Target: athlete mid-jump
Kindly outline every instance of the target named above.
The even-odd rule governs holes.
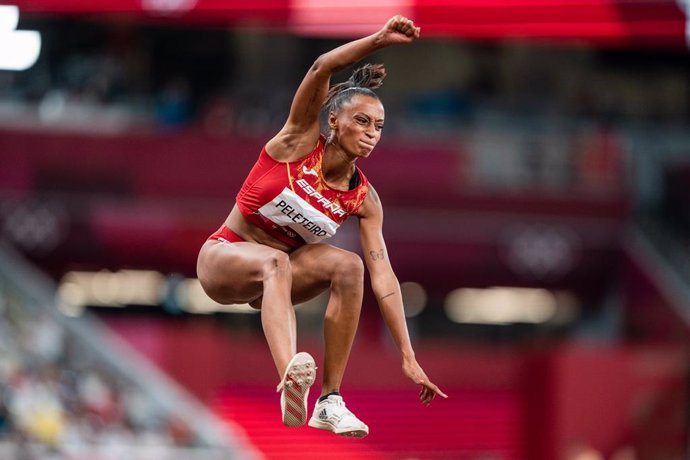
[[[280,378],[282,420],[287,426],[302,426],[306,421],[308,392],[315,379],[315,362],[307,352],[297,353],[294,304],[306,301],[330,288],[330,295],[324,321],[325,351],[321,394],[308,425],[343,435],[362,437],[368,434],[369,428],[346,408],[339,391],[357,327],[362,303],[364,266],[359,255],[321,242],[332,235],[349,215],[358,217],[362,250],[382,316],[401,354],[403,373],[421,387],[419,398],[426,406],[438,395],[447,397],[427,376],[416,360],[406,325],[400,288],[390,262],[382,232],[383,209],[376,191],[356,164],[358,159],[368,157],[380,139],[384,124],[384,107],[372,89],[381,86],[386,70],[380,65],[366,65],[357,69],[346,82],[330,86],[331,76],[381,48],[412,42],[420,37],[420,29],[405,17],[394,16],[377,33],[345,44],[319,56],[308,71],[296,92],[285,125],[264,147],[237,196],[236,203],[221,228],[206,241],[200,251],[197,267],[198,276],[207,294],[220,303],[246,302],[261,310],[262,326]],[[324,107],[328,116],[328,137],[321,134],[319,116]]]

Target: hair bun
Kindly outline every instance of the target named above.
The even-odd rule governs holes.
[[[365,65],[355,70],[347,82],[349,87],[357,87],[373,89],[380,87],[383,83],[383,81],[386,76],[385,68],[383,64],[365,64]]]
[[[322,107],[329,107],[329,110],[334,111],[339,108],[343,100],[349,100],[349,96],[344,96],[344,94],[356,93],[361,94],[365,94],[377,98],[376,94],[371,90],[381,86],[386,75],[386,72],[383,64],[366,64],[354,71],[348,80],[344,82],[338,83],[330,87]]]

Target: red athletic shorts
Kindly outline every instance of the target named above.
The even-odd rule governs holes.
[[[216,232],[209,236],[208,240],[217,240],[223,242],[233,243],[234,242],[243,242],[244,240],[224,225],[222,225]]]

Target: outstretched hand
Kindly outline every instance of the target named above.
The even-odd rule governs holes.
[[[409,43],[420,37],[420,27],[416,27],[413,21],[405,17],[397,15],[389,19],[379,33],[380,35],[381,44],[385,46],[399,44]]]
[[[419,394],[420,402],[426,406],[430,404],[437,394],[438,395],[445,398],[449,397],[444,393],[433,383],[429,379],[421,367],[414,358],[403,361],[403,373],[415,383],[421,386],[420,392]]]

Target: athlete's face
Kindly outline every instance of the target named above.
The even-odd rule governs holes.
[[[342,106],[339,113],[329,113],[329,125],[338,142],[345,151],[357,157],[368,157],[380,139],[384,122],[384,107],[377,98],[365,95],[357,94]]]

